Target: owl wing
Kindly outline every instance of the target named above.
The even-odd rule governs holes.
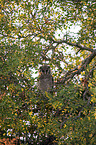
[[[49,75],[41,76],[40,75],[38,86],[39,90],[43,91],[43,92],[47,91],[48,92],[52,91],[54,83],[52,75],[48,74]]]

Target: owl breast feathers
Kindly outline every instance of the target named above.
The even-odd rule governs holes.
[[[53,78],[51,74],[50,66],[44,65],[45,66],[41,66],[39,70],[39,87],[38,85],[39,89],[40,90],[43,92],[47,91],[48,92],[52,91],[53,83]]]

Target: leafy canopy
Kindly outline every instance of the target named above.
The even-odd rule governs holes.
[[[25,143],[23,144],[50,144],[63,144],[67,145],[72,144],[95,144],[95,121],[96,115],[94,106],[96,102],[96,68],[95,64],[96,60],[95,37],[95,31],[96,27],[95,20],[95,0],[71,0],[67,1],[59,0],[39,0],[41,1],[33,0],[34,1],[28,0],[13,0],[9,1],[3,0],[1,3],[1,53],[0,58],[1,60],[0,64],[1,68],[0,72],[1,80],[1,98],[1,106],[2,110],[1,117],[1,137],[0,142],[10,144],[12,143],[17,144]],[[53,95],[46,92],[45,98],[38,90],[37,85],[38,71],[39,67],[46,63],[51,67],[54,80],[54,86]]]

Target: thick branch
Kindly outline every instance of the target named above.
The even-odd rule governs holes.
[[[71,71],[71,75],[68,71],[65,76],[62,80],[61,80],[56,83],[59,84],[64,84],[65,82],[66,81],[73,78],[76,74],[80,74],[83,70],[84,72],[84,68],[85,70],[87,66],[92,60],[96,55],[96,49],[94,52],[90,54],[90,56],[85,59],[82,63],[80,69],[75,68],[77,69],[76,70],[72,72]],[[70,74],[70,75],[69,76],[69,74]]]
[[[61,40],[57,41],[53,40],[55,44],[56,43],[59,44],[64,43],[68,44],[68,45],[77,47],[81,49],[81,50],[85,50],[89,51],[94,52],[94,49],[93,49],[86,47],[80,45],[75,43],[69,42],[66,40]]]

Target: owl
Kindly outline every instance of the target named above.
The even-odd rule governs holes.
[[[40,91],[41,90],[44,94],[45,90],[47,92],[52,92],[53,84],[53,78],[51,74],[50,66],[46,65],[42,66],[41,66],[39,70],[39,87],[38,85]]]

